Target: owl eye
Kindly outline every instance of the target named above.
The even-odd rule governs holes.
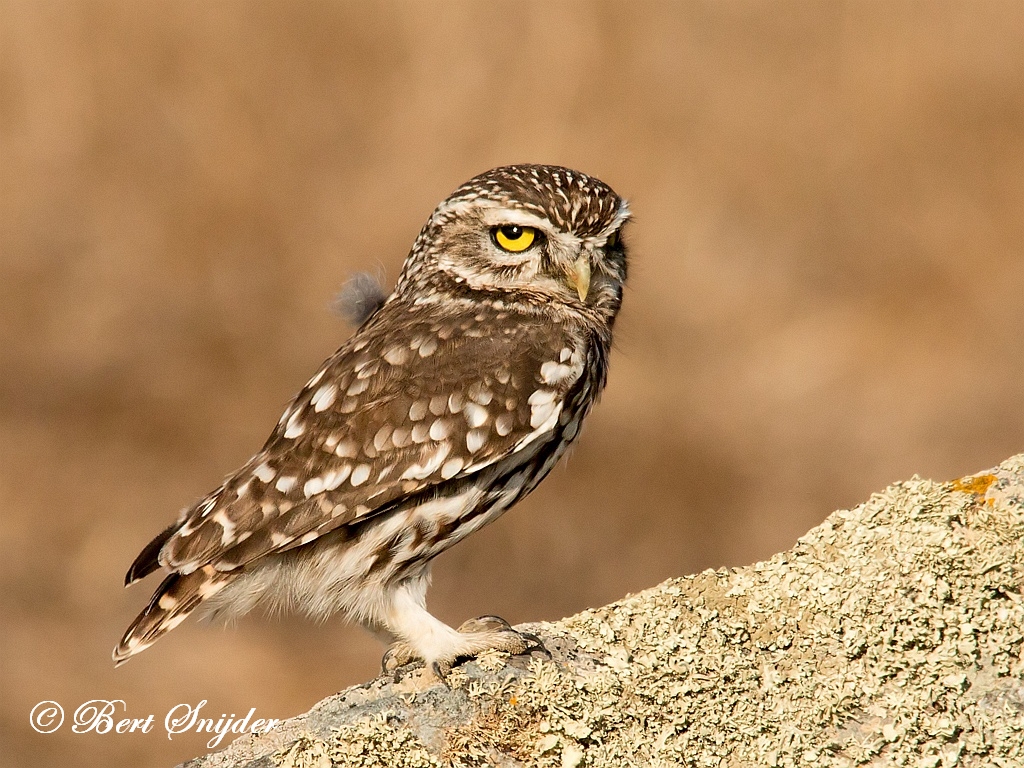
[[[499,247],[508,252],[517,253],[524,251],[530,247],[536,240],[537,232],[535,228],[516,225],[504,225],[493,228],[492,233],[492,238]]]
[[[606,240],[605,247],[608,249],[613,249],[618,245],[619,241],[619,233],[620,232],[616,231],[610,234]]]

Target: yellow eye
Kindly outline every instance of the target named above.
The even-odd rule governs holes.
[[[492,236],[496,244],[505,251],[517,253],[527,250],[535,241],[537,233],[535,228],[516,225],[503,225],[492,229]]]
[[[609,235],[606,241],[605,248],[610,249],[615,248],[619,242],[619,233],[620,232],[616,231]]]

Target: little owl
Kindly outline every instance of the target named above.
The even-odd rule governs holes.
[[[537,641],[494,616],[472,619],[456,630],[436,619],[424,607],[431,559],[506,511],[535,487],[565,452],[605,384],[613,323],[621,303],[627,260],[621,231],[629,216],[626,202],[601,181],[565,167],[520,165],[492,169],[462,185],[434,211],[415,241],[394,290],[292,400],[261,450],[147,545],[127,571],[128,585],[161,568],[168,574],[113,652],[118,665],[150,645],[200,607],[213,616],[236,617],[254,608],[296,609],[319,619],[339,611],[390,642],[385,668],[420,659],[442,676],[454,662],[491,648],[521,654]]]

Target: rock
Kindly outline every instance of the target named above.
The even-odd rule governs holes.
[[[447,689],[416,668],[340,692],[264,736],[239,738],[224,751],[190,761],[187,768],[255,767],[406,766],[737,766],[1020,766],[1024,759],[1024,453],[985,473],[944,484],[916,478],[892,486],[853,510],[837,511],[787,551],[755,565],[674,579],[619,602],[556,622],[524,626],[542,637],[551,655],[525,658],[491,654],[455,669]]]

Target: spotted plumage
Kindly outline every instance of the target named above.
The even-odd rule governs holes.
[[[113,653],[118,664],[147,647],[201,605],[212,615],[237,616],[259,605],[271,610],[297,609],[319,619],[340,611],[392,643],[388,658],[393,664],[420,658],[440,669],[490,647],[519,653],[530,643],[495,617],[471,621],[456,631],[431,616],[424,607],[430,559],[502,513],[536,486],[562,455],[604,385],[612,330],[626,276],[626,255],[620,232],[629,215],[625,202],[599,180],[561,167],[522,165],[494,169],[465,183],[435,210],[416,240],[395,289],[293,399],[262,449],[219,487],[188,509],[140,553],[126,575],[129,584],[161,568],[168,573],[147,607],[132,624]]]

